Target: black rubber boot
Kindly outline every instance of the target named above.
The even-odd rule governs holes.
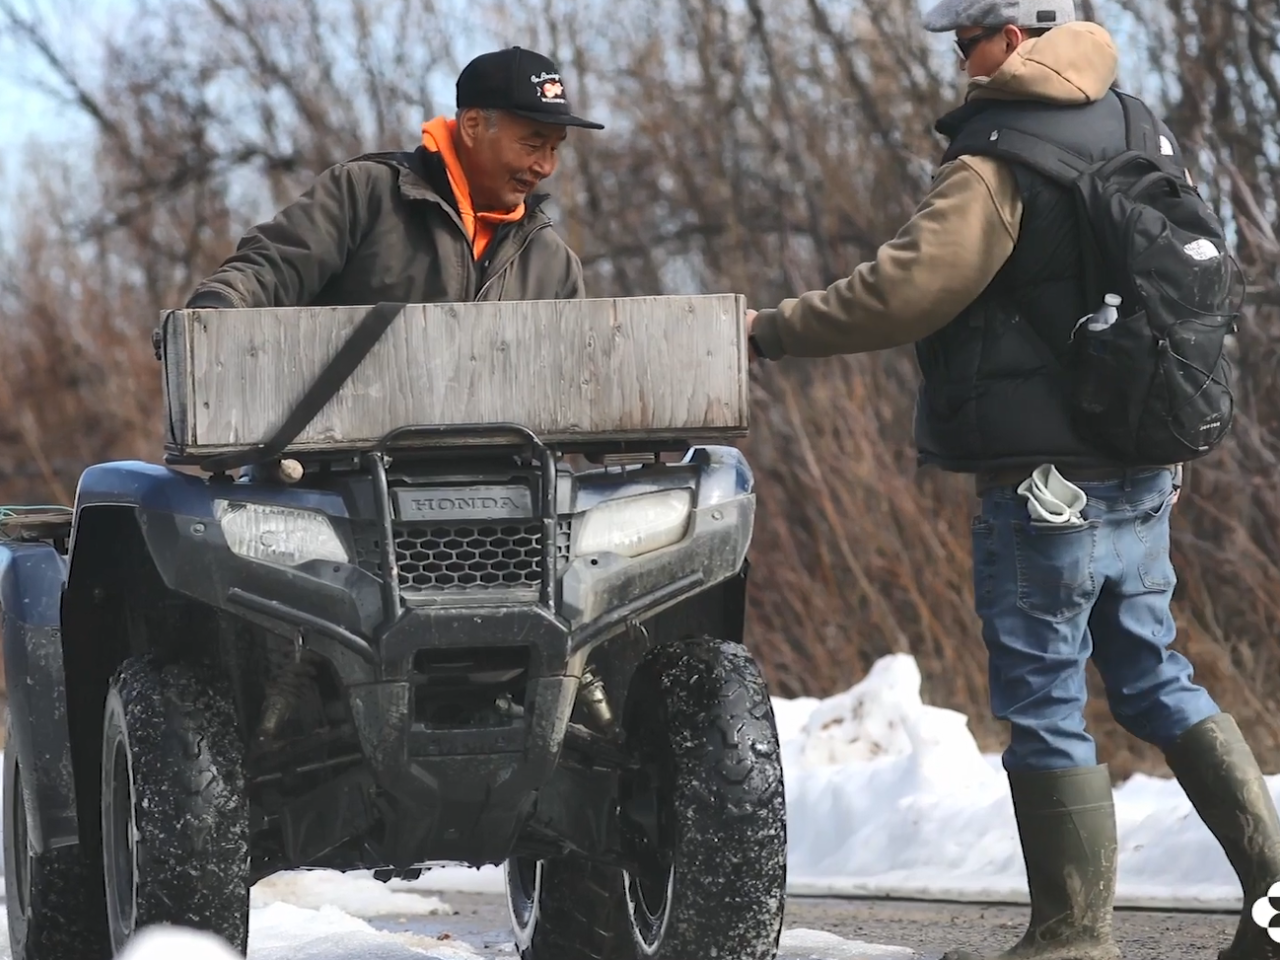
[[[988,959],[966,951],[949,951],[942,960],[1119,960],[1120,953],[1112,938],[1112,916],[1116,874],[1117,836],[1113,797],[1108,767],[1104,765],[1045,772],[1012,772],[1009,778],[1030,893],[1031,917],[1027,931],[1017,945]]]
[[[1232,945],[1218,953],[1220,960],[1280,960],[1280,945],[1251,917],[1253,903],[1266,896],[1270,886],[1280,880],[1280,818],[1256,760],[1233,717],[1222,712],[1191,727],[1165,753],[1168,764],[1203,821],[1217,839],[1241,882],[1244,906]]]

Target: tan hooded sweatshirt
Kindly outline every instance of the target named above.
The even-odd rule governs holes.
[[[1022,202],[1013,171],[1003,160],[966,155],[940,168],[926,197],[896,237],[880,247],[874,260],[856,266],[851,275],[825,289],[783,301],[776,309],[760,310],[751,330],[764,357],[774,360],[784,355],[815,357],[880,350],[916,342],[948,324],[983,292],[1012,253],[1022,223]],[[965,99],[983,97],[1080,105],[1102,99],[1116,78],[1118,55],[1110,35],[1099,24],[1069,23],[1021,44],[993,77],[971,80]]]

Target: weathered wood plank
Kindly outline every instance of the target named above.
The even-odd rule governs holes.
[[[656,438],[705,441],[744,435],[748,425],[748,384],[743,297],[729,294],[708,296],[408,305],[340,391],[301,433],[290,449],[360,448],[402,425],[517,422],[551,442]],[[367,311],[364,306],[280,310],[173,311],[166,322],[165,384],[173,451],[196,456],[244,448],[267,440]]]
[[[167,434],[171,441],[189,435],[188,412],[194,404],[191,395],[191,381],[186,336],[177,337],[179,324],[161,327],[164,334],[162,344],[163,384],[167,407]]]

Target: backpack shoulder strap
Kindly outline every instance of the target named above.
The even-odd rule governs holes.
[[[1000,122],[999,117],[989,115],[974,117],[953,139],[943,157],[945,163],[966,155],[989,156],[1020,164],[1033,170],[1064,186],[1070,186],[1084,173],[1093,166],[1088,160],[1054,143]]]
[[[1093,166],[1091,162],[1064,148],[1022,131],[1007,128],[993,130],[987,143],[967,152],[992,156],[1022,164],[1058,183],[1069,186]]]
[[[983,117],[974,121],[956,137],[947,153],[946,160],[967,154],[993,156],[1021,164],[1064,186],[1072,186],[1083,174],[1097,166],[1093,162],[1059,145],[1016,128],[1002,126]],[[1171,163],[1162,148],[1161,127],[1150,107],[1141,99],[1117,90],[1112,90],[1124,117],[1126,151],[1144,155],[1167,167]]]
[[[1162,125],[1150,107],[1142,99],[1116,91],[1124,115],[1127,147],[1131,151],[1141,154],[1166,172],[1179,177],[1184,176],[1184,171],[1176,154],[1175,145],[1165,137]]]
[[[1126,142],[1128,149],[1137,151],[1149,156],[1156,157],[1161,155],[1159,126],[1153,112],[1143,101],[1135,97],[1117,91],[1116,95],[1120,103],[1124,118],[1126,134]]]

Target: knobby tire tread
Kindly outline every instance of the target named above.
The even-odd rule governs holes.
[[[31,873],[30,898],[25,917],[16,916],[20,901],[16,891],[10,889],[6,898],[10,921],[10,941],[14,960],[106,960],[111,956],[101,875],[101,857],[86,856],[82,847],[77,844],[46,851],[30,858],[27,868]],[[7,849],[13,841],[8,826],[9,805],[16,799],[9,796],[10,765],[18,763],[16,742],[11,734],[6,736],[5,806],[6,880],[16,877],[11,858],[26,852]],[[28,788],[24,776],[23,793]]]
[[[706,637],[664,644],[654,649],[638,669],[628,706],[646,748],[661,750],[665,739],[671,746],[662,758],[676,783],[677,867],[674,910],[661,960],[683,960],[706,956],[733,957],[737,960],[774,960],[782,927],[786,871],[786,809],[781,755],[768,689],[755,661],[742,644]]]
[[[156,923],[176,923],[218,934],[243,954],[247,949],[249,906],[249,813],[245,784],[243,750],[229,697],[213,691],[187,668],[179,664],[161,665],[150,657],[131,659],[120,668],[113,685],[124,707],[127,733],[132,747],[139,837],[138,856],[138,927]]]

